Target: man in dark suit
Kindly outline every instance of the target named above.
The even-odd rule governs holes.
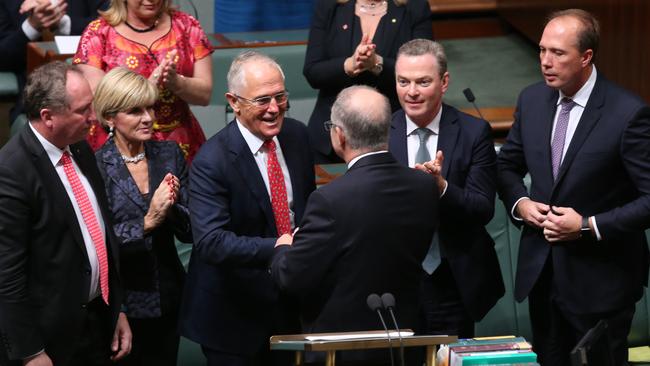
[[[286,235],[279,238],[272,261],[272,277],[281,290],[300,296],[301,316],[303,332],[326,332],[376,330],[383,329],[377,315],[366,306],[366,299],[370,293],[392,293],[397,301],[397,318],[403,328],[415,328],[418,321],[419,286],[422,270],[420,265],[426,253],[437,222],[438,212],[438,196],[435,181],[425,173],[401,166],[387,150],[391,111],[387,98],[372,88],[365,86],[353,86],[343,90],[333,105],[331,119],[328,123],[333,148],[348,165],[348,170],[343,176],[320,188],[310,196],[300,228],[294,237]]]
[[[545,80],[522,90],[518,100],[514,124],[498,157],[499,193],[516,223],[523,225],[514,295],[519,302],[528,296],[533,333],[533,344],[542,365],[569,365],[569,352],[582,336],[601,319],[608,320],[611,345],[616,365],[627,364],[627,338],[635,308],[635,302],[641,298],[648,274],[648,252],[644,231],[650,221],[650,108],[637,97],[608,81],[596,69],[593,62],[598,46],[599,25],[592,15],[578,8],[552,14],[539,43],[541,68]],[[528,173],[531,179],[530,191],[526,189],[522,178]]]
[[[272,364],[269,348],[269,335],[298,330],[290,327],[291,310],[283,306],[268,272],[268,265],[277,237],[291,230],[301,219],[308,195],[315,189],[313,160],[308,146],[306,128],[301,122],[284,117],[288,99],[281,68],[274,60],[258,52],[248,51],[235,58],[228,73],[229,92],[225,95],[237,118],[204,144],[194,160],[190,171],[190,211],[195,245],[190,261],[181,314],[181,334],[201,344],[209,365],[247,365]]]
[[[76,68],[60,61],[43,66],[32,73],[25,89],[26,112],[30,123],[21,133],[10,140],[0,151],[0,277],[0,365],[109,365],[129,353],[131,341],[131,334],[125,314],[120,312],[122,295],[118,273],[118,242],[111,228],[104,186],[91,150],[84,140],[90,125],[92,93],[87,82]]]
[[[406,43],[397,51],[396,74],[397,94],[403,109],[394,114],[390,131],[389,150],[401,164],[429,171],[436,181],[440,194],[440,231],[433,239],[429,258],[423,264],[424,274],[422,280],[422,330],[429,334],[453,334],[465,338],[474,337],[474,322],[482,319],[504,293],[504,286],[493,242],[484,226],[493,218],[496,189],[496,157],[489,124],[442,103],[442,98],[448,87],[449,77],[444,49],[439,43],[424,39],[417,39]]]
[[[25,78],[26,56],[26,49],[29,42],[41,40],[42,34],[46,29],[57,35],[80,35],[89,22],[98,17],[98,10],[103,9],[108,5],[109,1],[105,0],[75,0],[69,1],[61,0],[57,1],[45,0],[5,0],[0,3],[0,56],[0,71],[16,73],[21,91]],[[13,122],[17,115],[22,112],[22,104],[12,110],[10,122]]]

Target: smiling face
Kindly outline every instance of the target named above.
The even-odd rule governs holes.
[[[582,25],[575,17],[563,16],[550,21],[545,28],[539,44],[541,69],[545,82],[549,87],[560,90],[568,96],[573,96],[587,80],[591,71],[590,65],[593,54],[592,50],[588,49],[583,52],[579,50],[578,36]]]
[[[418,55],[420,56],[400,55],[395,63],[396,77],[396,90],[401,105],[407,116],[420,127],[424,127],[431,122],[441,108],[442,98],[448,88],[449,78],[448,71],[441,77],[439,73],[438,64],[434,55],[430,54]]]
[[[153,106],[137,106],[124,111],[119,112],[114,116],[106,119],[109,126],[114,127],[115,138],[131,145],[138,145],[143,142],[151,139],[153,131],[153,121],[154,115]]]
[[[133,15],[138,18],[143,19],[149,19],[157,17],[159,14],[164,0],[126,0],[127,7],[128,13]]]
[[[272,98],[270,104],[264,107],[258,107],[245,99],[239,98],[232,93],[228,93],[227,98],[239,121],[253,134],[263,140],[268,140],[280,133],[287,104],[285,103],[280,105]],[[266,62],[259,62],[251,61],[243,65],[245,76],[245,82],[237,93],[238,96],[251,100],[262,97],[273,96],[286,91],[283,78],[279,70],[274,66]]]

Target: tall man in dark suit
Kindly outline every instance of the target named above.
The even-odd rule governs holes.
[[[523,225],[514,295],[519,302],[528,296],[535,348],[542,365],[569,365],[569,352],[582,336],[601,319],[609,321],[609,334],[616,365],[627,364],[627,338],[635,308],[635,302],[641,298],[648,274],[648,250],[643,230],[650,224],[650,108],[637,97],[610,82],[597,72],[593,62],[598,47],[599,25],[592,15],[582,10],[572,9],[552,14],[539,43],[541,68],[545,80],[523,90],[519,97],[513,126],[498,157],[499,193],[516,223]],[[522,179],[527,172],[531,178],[531,188],[527,191]]]
[[[130,350],[131,334],[126,317],[120,310],[122,295],[118,273],[118,242],[112,231],[104,186],[92,152],[84,139],[90,125],[92,93],[87,82],[76,68],[60,61],[42,66],[31,74],[25,89],[25,105],[30,124],[0,150],[0,317],[0,365],[111,365],[112,361],[124,357]]]
[[[437,184],[440,195],[440,231],[433,239],[427,260],[421,265],[425,271],[422,282],[423,331],[430,334],[453,334],[465,338],[472,337],[474,333],[474,322],[482,319],[504,293],[504,286],[493,242],[484,226],[493,218],[496,189],[496,157],[489,124],[442,103],[442,98],[448,87],[449,77],[444,49],[439,43],[424,39],[416,39],[403,44],[398,52],[396,64],[396,90],[403,109],[394,114],[390,131],[389,149],[399,162],[431,173]]]
[[[301,297],[301,319],[304,332],[360,331],[382,328],[376,314],[368,309],[365,301],[370,293],[393,293],[397,301],[397,317],[402,328],[415,328],[418,322],[419,282],[422,271],[420,265],[426,253],[437,222],[438,212],[438,196],[435,181],[424,173],[401,166],[387,150],[391,111],[387,98],[372,88],[365,86],[354,86],[345,89],[339,94],[332,108],[331,120],[325,125],[329,129],[333,148],[348,165],[348,170],[343,176],[320,188],[310,196],[300,228],[293,238],[288,234],[279,238],[273,258],[272,275],[280,289]]]
[[[307,142],[307,129],[301,122],[284,117],[288,99],[282,70],[274,60],[257,52],[247,51],[234,58],[228,73],[228,92],[226,96],[237,118],[203,145],[193,162],[190,175],[190,210],[195,245],[190,261],[181,315],[181,334],[201,344],[209,365],[252,365],[271,364],[268,341],[270,335],[286,331],[294,332],[298,329],[287,329],[291,309],[283,306],[267,269],[277,237],[290,231],[302,217],[307,197],[316,188],[313,161]]]

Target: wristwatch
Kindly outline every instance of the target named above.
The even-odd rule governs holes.
[[[372,70],[372,71],[375,75],[379,75],[383,70],[383,63],[379,62],[375,64]]]
[[[581,233],[590,233],[591,231],[591,229],[589,223],[589,217],[585,216],[583,216],[582,219],[581,229]]]

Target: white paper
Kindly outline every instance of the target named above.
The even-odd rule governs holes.
[[[60,55],[61,54],[72,54],[76,53],[78,44],[79,44],[81,36],[58,36],[58,35],[54,37]]]
[[[306,339],[310,341],[325,341],[342,340],[365,339],[384,339],[388,338],[386,333],[357,333],[353,334],[348,334],[311,336],[307,336]],[[414,332],[402,331],[400,333],[401,337],[406,337],[413,336]],[[390,338],[398,339],[398,333],[394,331],[390,333]]]

